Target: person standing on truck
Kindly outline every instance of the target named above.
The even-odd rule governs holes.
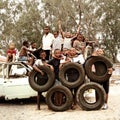
[[[27,61],[27,63],[31,66],[32,66],[34,61],[34,57],[30,57],[29,55],[29,51],[31,53],[35,50],[30,50],[29,47],[29,42],[28,41],[24,41],[20,51],[19,54],[18,62],[19,61],[23,61],[21,62]]]
[[[9,45],[9,49],[7,51],[7,55],[6,62],[14,62],[15,60],[16,53],[15,46],[15,45],[12,41]]]

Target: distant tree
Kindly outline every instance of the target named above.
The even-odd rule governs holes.
[[[16,26],[18,33],[19,31],[19,35],[20,41],[24,41],[22,40],[26,39],[31,42],[34,41],[35,41],[39,44],[38,47],[40,46],[41,34],[42,34],[41,30],[43,29],[44,23],[44,22],[41,16],[40,12],[41,12],[38,7],[39,4],[40,3],[34,0],[29,0],[31,1],[25,0],[24,1],[24,5],[22,6],[24,10],[23,11],[19,18],[20,19],[16,22]]]
[[[120,26],[120,1],[118,0],[109,0],[105,1],[101,0],[97,0],[98,10],[97,8],[96,14],[97,12],[97,17],[99,20],[100,31],[102,35],[102,39],[101,43],[105,50],[106,55],[112,59],[114,61],[112,62],[117,62],[116,55],[117,57],[117,50],[120,49],[120,28],[119,30]]]

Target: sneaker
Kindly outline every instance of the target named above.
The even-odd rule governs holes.
[[[108,109],[108,105],[106,103],[102,106],[102,110],[107,110]]]

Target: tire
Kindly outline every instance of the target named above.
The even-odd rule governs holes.
[[[76,98],[77,102],[80,107],[84,110],[90,111],[91,110],[97,110],[101,108],[105,101],[105,95],[106,95],[105,91],[102,86],[97,83],[91,82],[90,83],[82,84],[84,85],[80,86],[78,90],[77,89]],[[95,91],[95,95],[96,95],[95,99],[97,99],[95,101],[91,103],[87,101],[84,95],[86,95],[84,93],[89,90],[91,89],[94,89]]]
[[[85,79],[85,73],[82,65],[77,63],[71,63],[73,62],[69,63],[68,63],[63,66],[59,72],[59,78],[62,84],[67,87],[70,88],[75,88],[81,85],[81,83],[82,85]]]
[[[94,82],[98,82],[99,83],[104,82],[108,80],[109,80],[109,79],[111,76],[111,74],[108,74],[108,68],[111,68],[112,66],[112,64],[109,59],[103,56],[92,56],[94,57],[90,57],[85,63],[85,67],[84,65],[85,69],[85,71],[89,79]],[[95,64],[97,66],[96,71],[97,72],[92,72],[92,65]]]
[[[46,104],[47,102],[48,107],[54,111],[64,111],[68,109],[72,106],[73,100],[73,96],[71,92],[67,87],[61,85],[57,85],[55,86],[54,86],[50,89],[47,91],[46,100]],[[62,94],[62,104],[58,105],[57,105],[54,103],[55,99],[54,101],[55,97],[56,96],[54,96],[57,91],[58,94],[58,92]]]
[[[44,92],[47,91],[51,86],[52,88],[52,84],[53,85],[55,81],[55,77],[54,72],[52,72],[50,68],[46,66],[39,66],[40,69],[44,72],[44,76],[43,76],[38,72],[34,70],[31,71],[29,78],[29,83],[32,88],[36,91],[40,92]]]

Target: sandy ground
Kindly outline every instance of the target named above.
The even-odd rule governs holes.
[[[13,101],[11,102],[1,102],[0,105],[0,120],[35,120],[70,120],[105,120],[120,120],[120,85],[119,83],[114,84],[116,83],[110,85],[110,89],[109,102],[108,101],[109,108],[106,110],[88,111],[80,110],[82,109],[78,106],[79,107],[75,110],[70,110],[72,109],[62,112],[55,112],[51,110],[50,111],[45,103],[42,103],[41,105],[41,110],[38,110],[36,109],[37,107],[36,101],[35,101],[31,103],[30,104],[30,100],[28,103],[20,102],[14,103]]]

